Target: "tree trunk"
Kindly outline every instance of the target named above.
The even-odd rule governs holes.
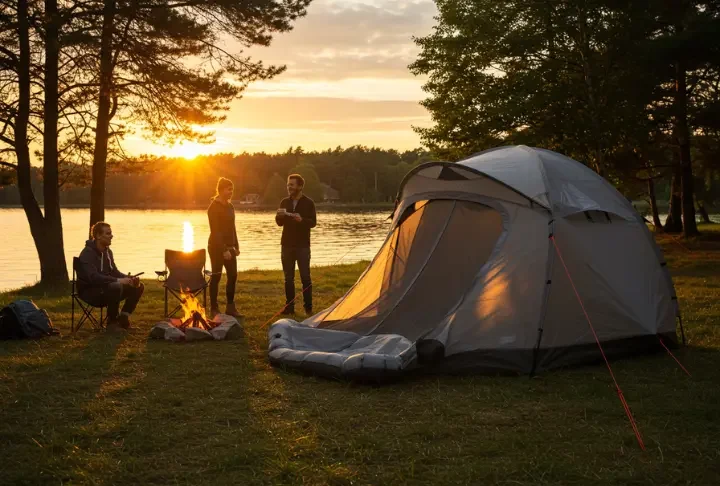
[[[712,222],[704,205],[705,204],[700,204],[698,208],[698,212],[701,216],[704,223],[708,224],[712,223]]]
[[[685,237],[695,236],[699,234],[695,217],[694,194],[694,182],[692,169],[690,131],[688,126],[687,87],[686,71],[687,71],[685,59],[682,54],[676,59],[675,66],[676,82],[675,101],[675,133],[679,147],[681,171],[682,175],[681,180],[683,231]],[[684,15],[677,15],[676,34],[680,34],[684,30],[683,19]]]
[[[659,217],[654,180],[651,176],[647,181],[648,185],[648,193],[650,204],[653,224],[655,228],[656,232],[662,232],[663,230],[662,224]]]
[[[61,19],[58,10],[57,0],[45,0],[45,29],[46,33],[45,46],[45,67],[43,145],[43,166],[45,229],[38,248],[41,266],[41,283],[48,286],[68,282],[68,274],[65,260],[60,206],[59,175],[59,161],[57,145],[58,135],[58,80],[59,58],[59,32]]]
[[[672,233],[678,233],[683,231],[681,204],[681,192],[680,183],[682,176],[681,171],[679,166],[674,168],[671,183],[671,191],[669,204],[668,215],[664,227],[665,232]]]
[[[100,81],[95,143],[92,174],[90,213],[90,226],[100,221],[104,221],[106,171],[109,135],[109,127],[111,116],[111,98],[113,65],[112,58],[113,25],[115,14],[115,0],[104,0],[100,58]]]
[[[39,242],[42,238],[44,221],[41,210],[32,190],[32,181],[29,146],[28,141],[28,129],[30,110],[31,79],[30,74],[30,48],[28,14],[28,7],[27,0],[18,0],[18,35],[19,39],[18,100],[18,109],[15,119],[15,150],[18,164],[17,171],[18,180],[17,180],[21,203],[29,223],[31,232],[37,248]]]
[[[579,6],[577,10],[578,20],[578,30],[580,50],[580,56],[582,61],[583,75],[587,91],[588,110],[590,117],[592,136],[594,144],[595,159],[593,163],[595,171],[602,177],[604,177],[605,164],[604,157],[604,147],[602,133],[602,125],[599,114],[599,109],[591,63],[592,51],[588,37],[587,14]]]
[[[21,202],[29,224],[31,233],[37,250],[41,268],[41,284],[48,285],[67,282],[68,276],[64,257],[61,226],[59,216],[59,202],[57,160],[57,149],[49,155],[55,154],[55,170],[48,166],[48,159],[44,156],[44,174],[45,180],[44,189],[46,216],[44,217],[32,189],[32,180],[28,134],[30,112],[31,80],[30,72],[31,58],[27,0],[18,0],[18,28],[19,48],[18,93],[18,109],[15,120],[15,133],[14,148],[18,163],[18,186]],[[55,189],[55,207],[53,207],[53,191],[47,188],[53,184]],[[48,222],[48,213],[53,223],[59,225],[59,231]],[[57,122],[57,100],[56,98],[53,112]],[[57,93],[57,68],[55,70],[55,93]],[[48,210],[48,199],[50,203]]]

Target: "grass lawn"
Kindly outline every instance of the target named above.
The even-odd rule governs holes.
[[[157,282],[146,281],[146,295],[135,317],[136,331],[128,334],[105,334],[84,330],[70,337],[70,300],[29,289],[0,295],[0,307],[19,297],[30,297],[49,312],[64,337],[30,342],[0,342],[0,484],[456,484],[460,483],[529,485],[556,484],[673,484],[720,485],[720,234],[712,234],[696,241],[678,243],[660,235],[678,289],[689,345],[676,354],[694,376],[688,378],[667,354],[614,362],[613,369],[638,423],[648,450],[641,452],[604,365],[548,373],[538,377],[420,377],[387,386],[363,386],[280,371],[269,366],[266,357],[266,332],[261,327],[283,303],[281,273],[253,271],[241,273],[239,305],[247,316],[244,340],[182,344],[148,340],[148,331],[162,314],[162,293]],[[358,264],[314,269],[317,310],[322,309],[349,288],[365,266]]]

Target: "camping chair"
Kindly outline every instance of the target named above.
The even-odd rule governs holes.
[[[207,308],[207,290],[212,272],[205,269],[206,257],[206,249],[202,249],[191,252],[185,252],[170,250],[165,250],[165,270],[155,272],[158,276],[158,280],[163,283],[165,291],[165,317],[172,317],[183,305],[178,305],[170,312],[168,312],[168,298],[170,293],[182,303],[181,292],[191,293],[194,298],[203,292],[203,305]]]
[[[104,329],[107,319],[107,315],[103,316],[103,310],[106,304],[100,305],[93,305],[83,300],[78,294],[76,286],[79,273],[80,261],[78,257],[73,257],[73,274],[71,292],[71,301],[72,305],[71,316],[71,333],[78,331],[87,320],[92,324],[94,330],[100,330]],[[75,305],[76,301],[83,313],[75,327],[74,316]],[[99,321],[94,314],[94,309],[99,309],[100,315]]]

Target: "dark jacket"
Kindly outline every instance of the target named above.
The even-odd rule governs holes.
[[[310,248],[310,229],[316,226],[316,211],[314,202],[308,197],[303,195],[297,202],[296,208],[293,211],[293,201],[290,197],[283,199],[280,203],[280,208],[284,208],[290,213],[298,213],[303,220],[299,223],[289,216],[284,216],[276,215],[276,222],[279,226],[283,226],[281,245],[286,247],[301,248]]]
[[[232,246],[239,250],[239,245],[236,232],[234,207],[231,203],[225,204],[221,203],[214,199],[207,210],[210,228],[210,233],[208,241],[208,250],[212,253],[223,252]]]
[[[87,240],[85,248],[81,252],[79,256],[80,264],[78,271],[78,291],[81,292],[89,288],[96,287],[103,287],[110,283],[117,281],[117,279],[126,277],[128,276],[118,270],[115,264],[113,254],[111,249],[107,247],[103,253],[98,249],[95,240]]]

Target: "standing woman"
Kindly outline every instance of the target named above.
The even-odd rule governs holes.
[[[210,228],[210,234],[208,242],[208,250],[211,262],[212,274],[210,286],[211,308],[211,317],[219,313],[218,298],[219,283],[221,279],[222,270],[224,265],[227,275],[226,294],[227,300],[226,313],[237,318],[242,317],[237,311],[234,301],[237,276],[237,257],[240,253],[235,223],[235,211],[231,201],[234,189],[233,183],[228,179],[220,177],[217,183],[216,192],[208,209],[208,216]]]

